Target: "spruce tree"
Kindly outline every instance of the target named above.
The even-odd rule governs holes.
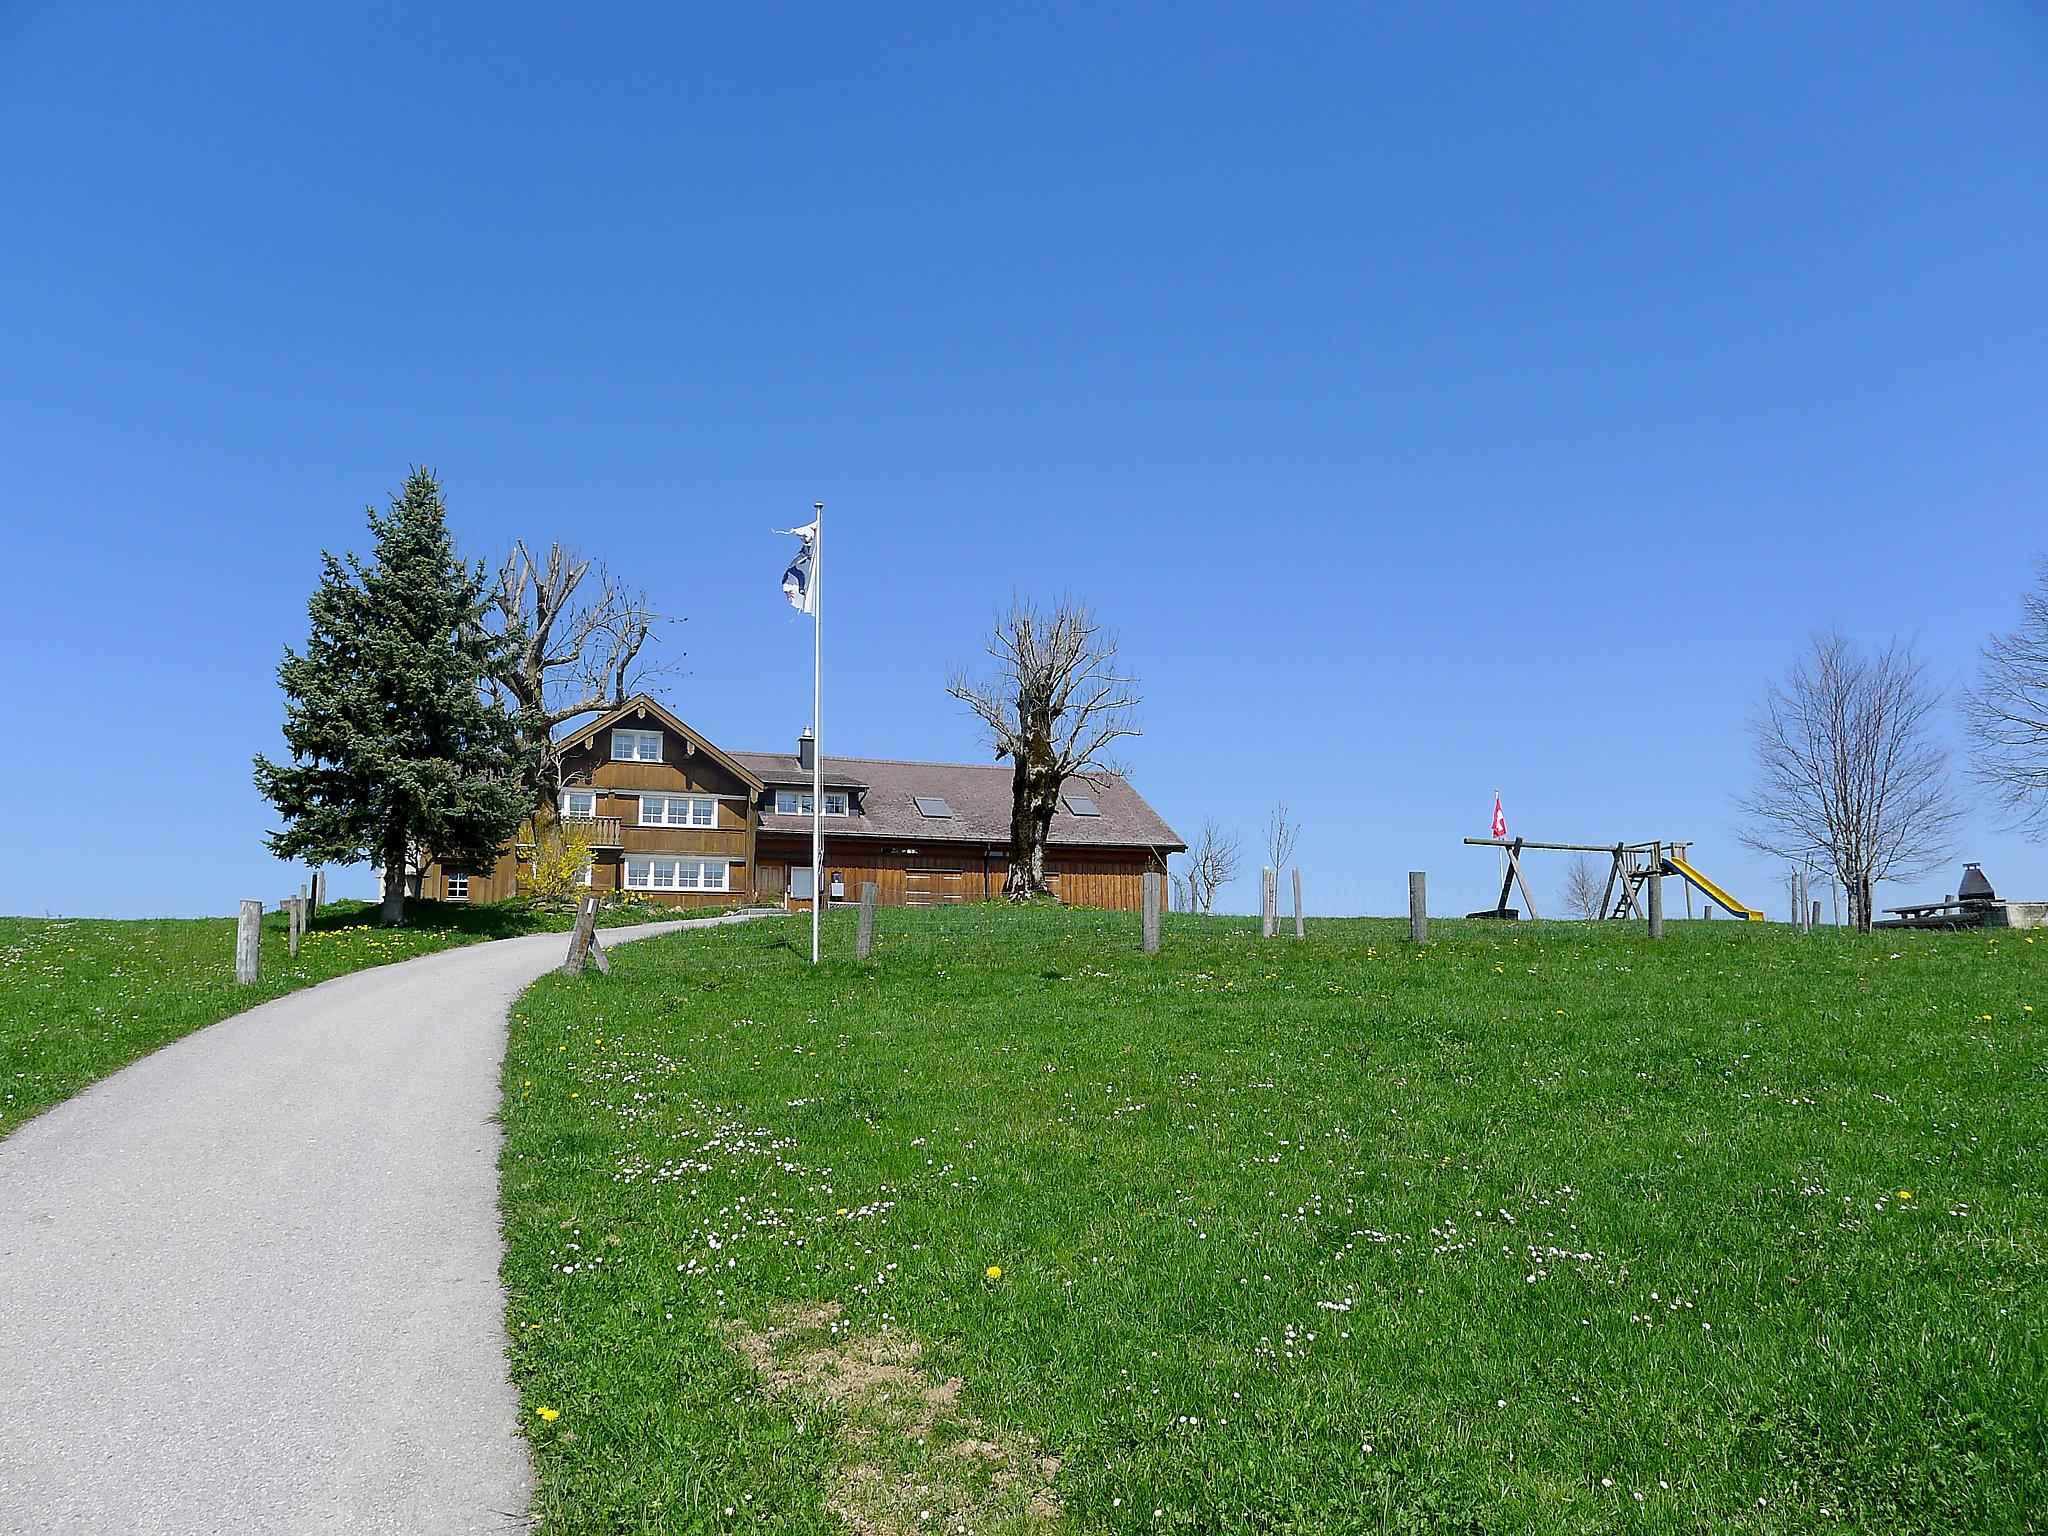
[[[303,653],[287,649],[278,674],[287,704],[284,734],[292,759],[282,765],[257,756],[254,779],[286,824],[265,839],[276,855],[322,863],[376,862],[385,871],[383,922],[402,922],[407,858],[416,848],[447,862],[488,866],[531,808],[530,772],[519,751],[515,719],[484,694],[500,641],[485,629],[482,568],[467,568],[455,553],[439,483],[431,470],[417,468],[384,512],[367,509],[375,549],[369,561],[323,554],[323,575],[309,605],[312,632]]]

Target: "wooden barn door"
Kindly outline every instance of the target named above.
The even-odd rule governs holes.
[[[905,906],[918,906],[964,902],[971,897],[970,875],[954,861],[942,858],[911,858],[905,870]]]

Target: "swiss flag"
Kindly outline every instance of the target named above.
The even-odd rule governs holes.
[[[1496,839],[1505,837],[1507,829],[1500,795],[1497,791],[1493,811],[1491,827],[1491,836]]]

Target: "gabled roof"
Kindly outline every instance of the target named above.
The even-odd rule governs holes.
[[[1002,763],[969,764],[826,757],[822,768],[825,785],[860,789],[856,815],[825,821],[829,836],[881,838],[904,843],[1009,844],[1014,770]],[[1163,853],[1184,851],[1185,843],[1122,777],[1069,778],[1049,830],[1049,847],[1147,847]],[[742,752],[733,755],[764,783],[796,787],[810,784],[793,754]],[[770,809],[759,816],[761,831],[809,835],[812,820],[808,814],[780,814]],[[1085,796],[1095,804],[1098,815],[1075,815],[1068,809],[1067,796]],[[945,817],[928,816],[916,805],[919,798],[943,800],[952,814]]]
[[[613,726],[651,715],[672,731],[682,736],[757,792],[765,787],[763,780],[745,763],[718,748],[702,733],[689,726],[645,693],[634,695],[615,708],[565,734],[560,749],[566,751],[592,744],[599,733]]]

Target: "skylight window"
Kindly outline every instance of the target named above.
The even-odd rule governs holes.
[[[1090,797],[1082,795],[1069,795],[1063,797],[1067,810],[1074,816],[1095,817],[1101,814],[1094,800]]]
[[[914,803],[921,814],[930,819],[950,819],[953,814],[945,798],[937,796],[913,796]]]

